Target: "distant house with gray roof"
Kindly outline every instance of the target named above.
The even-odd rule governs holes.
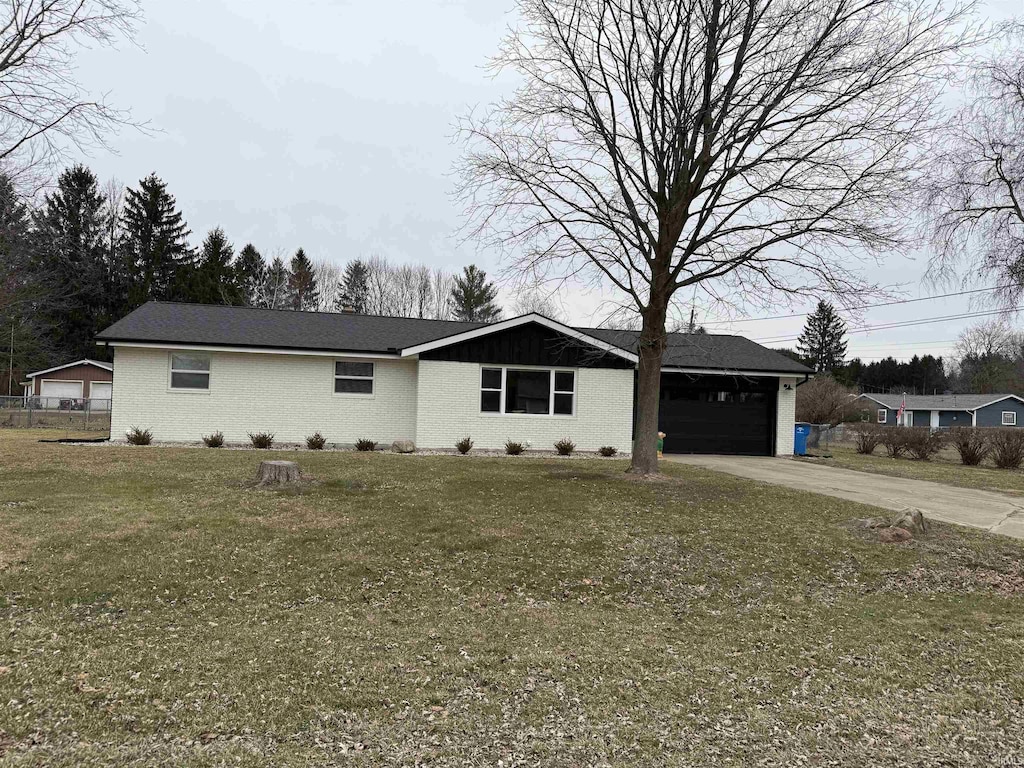
[[[933,428],[945,428],[958,426],[995,427],[1004,426],[1009,427],[1024,426],[1024,399],[1014,394],[954,394],[932,395],[862,394],[857,399],[873,411],[874,421],[880,424],[911,426],[929,426]],[[897,414],[905,399],[905,410],[902,418],[897,422]]]

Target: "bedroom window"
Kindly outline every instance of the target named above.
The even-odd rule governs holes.
[[[1001,411],[1001,422],[1003,426],[1016,426],[1016,418],[1017,414],[1013,411]]]
[[[575,371],[545,369],[481,368],[481,412],[517,415],[573,415],[575,408]]]
[[[172,353],[170,357],[170,389],[205,391],[209,390],[211,361],[209,354],[197,353]]]
[[[373,395],[374,382],[374,363],[366,362],[336,361],[334,373],[334,393],[341,394]]]
[[[877,422],[881,424],[886,423],[887,419],[887,409],[878,409],[877,414]]]

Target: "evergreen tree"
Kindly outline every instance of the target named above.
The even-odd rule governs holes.
[[[824,301],[819,301],[814,312],[808,316],[804,329],[797,342],[798,351],[805,357],[817,372],[831,371],[843,365],[847,346],[845,338],[846,328],[845,322],[839,317],[832,305]]]
[[[289,278],[289,272],[281,257],[275,257],[267,270],[265,290],[265,304],[267,308],[276,309],[282,309],[290,307]]]
[[[165,183],[153,173],[139,182],[139,188],[127,190],[124,208],[121,247],[124,260],[132,280],[129,298],[129,308],[134,308],[151,299],[170,299],[180,289],[182,273],[194,266],[194,259],[187,240],[190,233],[173,196],[168,193]]]
[[[452,311],[456,320],[475,322],[491,322],[500,318],[501,310],[495,302],[497,290],[493,282],[487,281],[485,272],[472,265],[464,268],[462,275],[455,276],[451,297]]]
[[[359,259],[348,262],[338,288],[336,310],[349,310],[359,314],[366,314],[369,292],[369,270],[366,263]]]
[[[242,303],[241,291],[238,285],[236,272],[232,262],[234,251],[222,228],[218,227],[210,231],[202,245],[189,287],[189,300],[201,303],[237,305]]]
[[[64,171],[58,179],[56,191],[46,195],[41,208],[33,214],[35,237],[35,271],[59,287],[59,295],[39,306],[38,311],[53,329],[51,339],[57,358],[96,357],[100,353],[94,342],[94,335],[113,319],[106,313],[108,288],[105,237],[105,200],[94,174],[83,165],[77,165]]]
[[[3,364],[1,394],[17,394],[21,391],[17,384],[19,374],[50,365],[53,357],[49,342],[53,330],[35,309],[57,299],[59,285],[34,269],[33,239],[31,235],[29,211],[18,195],[9,177],[0,172],[0,340],[0,360]]]
[[[312,264],[300,247],[290,262],[290,271],[288,286],[292,309],[303,311],[315,311],[319,304],[319,292]]]
[[[262,256],[256,248],[250,243],[243,247],[234,265],[235,277],[240,293],[241,303],[246,306],[255,307],[267,307],[266,293],[267,273],[267,266]]]

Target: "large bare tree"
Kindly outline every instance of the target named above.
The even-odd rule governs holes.
[[[90,93],[76,78],[75,58],[78,48],[90,44],[113,45],[120,39],[131,38],[141,10],[135,0],[6,0],[0,7],[0,164],[8,174],[30,174],[35,170],[43,172],[70,147],[82,148],[101,143],[110,131],[129,122],[128,114],[110,105],[102,95]]]
[[[997,282],[1001,287],[996,297],[1011,305],[1024,293],[1024,23],[1009,25],[994,52],[974,65],[967,83],[967,103],[952,119],[934,153],[925,190],[926,224],[935,251],[930,270],[931,275],[940,279],[955,277],[963,266],[976,279]]]
[[[519,269],[591,276],[614,286],[641,314],[636,435],[632,472],[656,472],[655,438],[666,317],[678,289],[699,283],[708,292],[741,291],[745,297],[766,300],[777,290],[852,295],[869,288],[852,258],[891,251],[907,244],[902,228],[918,139],[932,121],[936,88],[970,33],[962,28],[968,8],[932,0],[518,0],[521,23],[510,32],[494,65],[512,69],[522,81],[515,94],[463,124],[467,147],[459,178],[472,232],[490,247],[509,249]]]

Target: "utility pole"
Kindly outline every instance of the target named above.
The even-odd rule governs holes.
[[[14,346],[15,326],[15,322],[12,318],[9,354],[9,376],[8,395],[13,396],[13,364]]]

